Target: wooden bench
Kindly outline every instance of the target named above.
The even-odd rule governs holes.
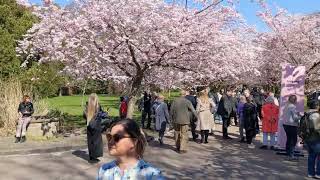
[[[32,136],[37,137],[42,136],[49,137],[53,137],[58,135],[59,125],[60,119],[58,118],[51,118],[43,116],[33,116],[30,123],[29,124],[27,130],[27,136]]]

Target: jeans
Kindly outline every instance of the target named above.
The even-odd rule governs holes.
[[[144,110],[142,113],[142,119],[141,123],[143,128],[145,127],[145,121],[147,117],[147,128],[150,128],[151,126],[151,110]]]
[[[318,144],[307,144],[308,148],[308,175],[314,176],[315,175],[320,175],[320,164],[319,155],[320,155],[319,151],[320,147],[320,143],[316,143]]]
[[[21,137],[25,136],[27,129],[27,127],[31,120],[31,117],[22,117],[20,118],[19,119],[18,124],[16,132],[16,137]]]
[[[230,117],[228,118],[223,118],[223,123],[222,127],[223,129],[222,128],[223,133],[223,137],[228,137],[228,127],[230,124]]]
[[[175,129],[174,135],[176,147],[178,151],[187,151],[188,149],[188,133],[189,125],[175,124],[174,125],[174,131]]]
[[[275,133],[265,133],[264,131],[263,136],[263,145],[267,145],[266,146],[269,144],[268,142],[268,138],[270,135],[270,146],[275,146],[276,142],[275,141]]]
[[[191,133],[192,133],[193,140],[196,140],[198,135],[197,136],[196,129],[196,123],[193,119],[190,124]]]
[[[240,139],[244,139],[244,123],[242,119],[240,119],[239,131],[240,133]]]
[[[286,125],[284,124],[283,126],[286,133],[287,138],[286,145],[286,151],[289,157],[294,157],[294,150],[297,143],[297,134],[298,128],[295,126]]]
[[[161,125],[161,129],[159,131],[159,139],[163,140],[161,139],[163,139],[166,128],[166,124],[168,124],[166,122],[162,122]]]

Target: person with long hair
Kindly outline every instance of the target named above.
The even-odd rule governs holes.
[[[208,89],[203,89],[205,90],[200,91],[198,95],[196,111],[198,115],[197,128],[198,129],[195,130],[200,131],[201,137],[201,143],[208,143],[208,141],[209,131],[213,128],[214,124],[214,121],[212,113],[216,106],[211,98],[209,98],[208,93]]]
[[[106,136],[108,144],[108,148],[109,154],[115,158],[115,160],[105,164],[101,166],[99,170],[97,180],[125,179],[142,180],[162,180],[163,178],[160,170],[159,170],[143,160],[143,156],[147,143],[146,139],[139,126],[134,120],[130,119],[126,119],[119,121],[112,126],[110,132],[108,132]]]
[[[17,127],[16,132],[16,138],[15,143],[21,142],[22,143],[26,141],[26,137],[25,137],[27,129],[27,127],[31,120],[31,116],[34,112],[34,110],[33,105],[29,96],[28,95],[24,95],[22,102],[20,103],[18,108],[19,118]]]
[[[101,133],[102,132],[101,121],[103,117],[103,112],[99,103],[99,100],[97,95],[95,94],[91,94],[87,103],[84,113],[84,118],[86,119],[87,129],[87,139],[89,155],[89,161],[93,162],[97,162],[99,161],[98,157],[102,157],[103,155],[103,143]]]
[[[297,157],[294,156],[294,150],[297,143],[297,139],[298,131],[299,121],[301,118],[301,117],[297,111],[296,108],[297,100],[297,96],[295,95],[290,95],[287,103],[284,110],[283,119],[284,123],[283,124],[284,129],[286,133],[287,138],[286,145],[286,151],[289,157],[289,160],[297,160]]]

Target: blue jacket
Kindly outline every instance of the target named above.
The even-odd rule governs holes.
[[[109,163],[102,165],[100,169],[99,170],[97,180],[128,180],[126,179],[135,180],[164,180],[163,175],[162,177],[161,171],[155,168],[148,163],[142,160],[139,160],[136,166],[132,168],[125,170],[123,176],[121,176],[121,171],[119,167],[117,166],[116,161],[113,161]]]

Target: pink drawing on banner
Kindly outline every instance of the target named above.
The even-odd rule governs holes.
[[[302,114],[304,111],[304,96],[305,74],[305,67],[303,66],[295,66],[288,64],[283,64],[282,67],[281,91],[280,102],[280,111],[278,129],[277,143],[278,147],[283,148],[285,148],[286,142],[286,134],[283,127],[283,117],[282,119],[284,109],[290,95],[296,95],[298,100],[297,105],[297,111],[301,112]],[[299,140],[298,144],[300,148],[301,147],[300,142]]]

